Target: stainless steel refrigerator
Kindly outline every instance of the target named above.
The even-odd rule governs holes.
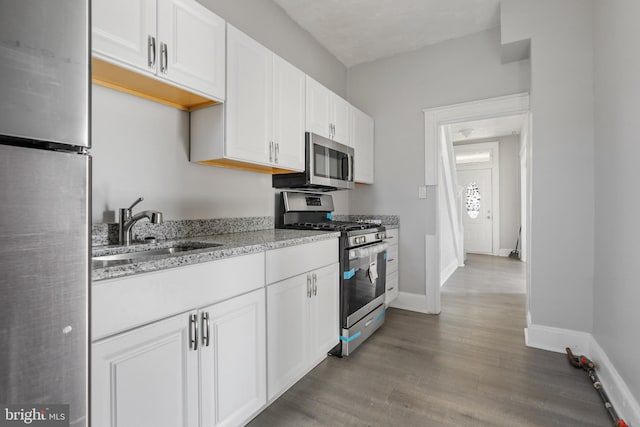
[[[0,405],[69,404],[69,422],[74,426],[88,425],[88,317],[90,273],[90,223],[91,161],[88,151],[90,144],[90,33],[88,0],[0,0]]]

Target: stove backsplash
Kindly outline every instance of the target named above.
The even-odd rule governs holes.
[[[374,215],[350,214],[348,215],[333,215],[333,219],[337,221],[348,221],[355,222],[362,221],[366,222],[373,221],[381,221],[380,224],[389,227],[399,227],[399,215]]]
[[[133,228],[133,234],[134,240],[141,240],[147,237],[153,237],[159,240],[188,238],[221,234],[265,230],[274,228],[274,219],[271,215],[262,217],[245,217],[190,220],[169,220],[161,224],[151,224],[147,222],[138,223]],[[98,246],[118,244],[118,223],[101,223],[92,225],[92,246]]]

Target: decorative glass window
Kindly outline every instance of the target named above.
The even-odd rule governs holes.
[[[478,186],[476,182],[471,182],[466,189],[466,197],[465,201],[466,207],[466,211],[469,217],[473,219],[477,218],[480,212],[481,197]]]

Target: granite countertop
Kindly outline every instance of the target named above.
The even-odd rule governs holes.
[[[272,229],[264,230],[233,233],[169,240],[161,240],[156,243],[148,243],[134,244],[127,247],[121,246],[98,246],[93,248],[93,256],[100,256],[136,252],[154,249],[160,249],[182,244],[198,244],[217,243],[221,246],[190,250],[183,252],[148,257],[128,263],[92,269],[92,282],[123,277],[216,260],[235,256],[244,255],[290,246],[339,237],[340,232]]]

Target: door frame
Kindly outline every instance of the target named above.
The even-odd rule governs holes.
[[[488,142],[480,142],[454,146],[454,154],[458,148],[461,151],[466,151],[467,146],[471,152],[471,147],[478,149],[490,149],[492,153],[490,162],[480,163],[474,163],[458,166],[456,163],[456,172],[463,170],[468,170],[491,169],[492,173],[492,204],[491,208],[492,212],[492,250],[491,255],[496,256],[500,256],[500,196],[499,191],[500,187],[499,148],[499,141],[492,141]]]
[[[433,215],[435,215],[435,223],[434,232],[425,234],[425,298],[416,298],[412,308],[417,311],[437,314],[441,311],[440,288],[440,259],[439,210],[439,193],[443,190],[438,182],[441,153],[440,143],[441,125],[521,114],[530,114],[530,96],[527,92],[426,109],[423,110],[425,121],[425,185],[432,187],[435,195]],[[530,246],[530,227],[527,227],[527,241]],[[529,283],[530,262],[527,266],[527,282]],[[527,286],[527,305],[529,298],[530,290]],[[427,224],[427,230],[432,228]],[[529,197],[530,185],[527,197]],[[430,222],[430,218],[424,220]]]

